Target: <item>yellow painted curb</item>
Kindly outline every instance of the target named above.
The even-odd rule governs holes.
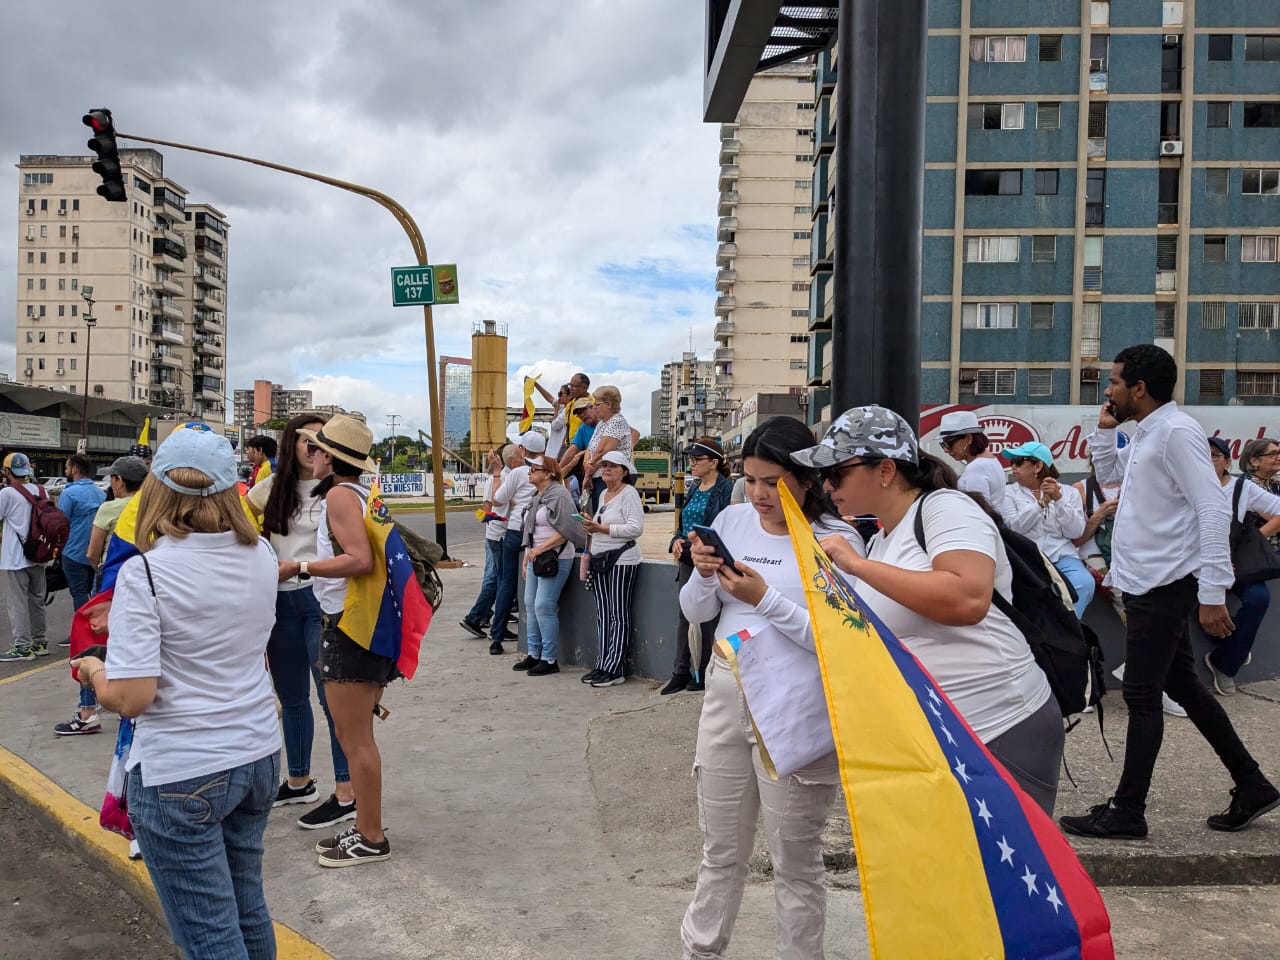
[[[31,806],[36,814],[52,828],[60,831],[74,845],[78,852],[100,869],[110,874],[161,923],[166,922],[145,864],[128,859],[129,842],[123,836],[104,830],[98,823],[98,813],[49,779],[34,767],[4,748],[0,748],[0,784],[20,800]],[[278,960],[333,960],[332,956],[319,946],[288,926],[274,922]]]

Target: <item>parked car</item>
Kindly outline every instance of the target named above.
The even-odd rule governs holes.
[[[51,498],[56,499],[68,484],[65,476],[48,476],[43,478],[39,481]]]

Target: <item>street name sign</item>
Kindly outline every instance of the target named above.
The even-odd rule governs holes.
[[[438,264],[391,268],[393,292],[393,306],[416,306],[458,303],[457,267],[453,264]]]

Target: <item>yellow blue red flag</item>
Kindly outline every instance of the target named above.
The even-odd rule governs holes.
[[[1115,960],[1108,915],[1098,891],[1058,829],[985,748],[922,665],[861,600],[818,546],[807,520],[783,484],[778,486],[806,592],[859,869],[872,960],[911,958],[993,958],[997,960]]]
[[[421,644],[432,619],[432,609],[422,591],[406,547],[375,485],[371,491],[365,516],[365,524],[374,558],[374,568],[369,574],[348,580],[341,626],[343,633],[371,652],[392,659],[405,677],[412,678],[417,668]]]

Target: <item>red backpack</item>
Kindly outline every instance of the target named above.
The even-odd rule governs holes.
[[[31,515],[28,536],[24,539],[20,538],[25,558],[34,563],[48,563],[59,556],[69,538],[69,521],[65,514],[49,499],[43,486],[37,485],[38,493],[33,496],[25,487],[25,483],[19,482],[13,486],[31,505]]]

